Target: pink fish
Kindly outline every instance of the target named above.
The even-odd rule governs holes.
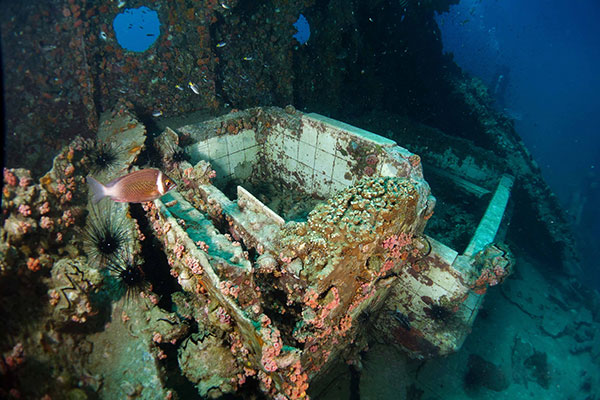
[[[102,184],[89,175],[87,179],[88,184],[93,194],[92,200],[94,204],[99,202],[103,197],[109,197],[116,202],[127,202],[138,203],[152,201],[160,197],[169,191],[175,188],[176,184],[167,176],[157,169],[142,169],[117,178],[105,185]]]

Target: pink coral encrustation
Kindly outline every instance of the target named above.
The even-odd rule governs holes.
[[[401,258],[404,248],[412,243],[412,234],[402,232],[397,235],[392,235],[383,241],[383,247],[390,252],[391,257],[396,258]]]

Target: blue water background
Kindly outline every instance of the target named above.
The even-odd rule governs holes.
[[[113,26],[117,41],[124,49],[136,52],[142,52],[147,50],[158,38],[160,34],[160,23],[157,12],[144,6],[134,9],[126,9],[115,17],[113,21]]]
[[[310,26],[307,20],[303,14],[299,14],[297,21],[293,25],[297,31],[293,36],[301,45],[305,44],[309,40],[310,36]]]
[[[443,39],[444,50],[453,53],[456,62],[464,70],[481,78],[494,92],[500,74],[505,74],[505,92],[499,91],[496,106],[515,118],[515,127],[541,168],[543,175],[569,213],[578,236],[584,243],[584,278],[592,277],[600,288],[600,273],[596,267],[599,254],[597,242],[600,237],[600,67],[600,2],[596,0],[579,0],[574,2],[539,0],[463,0],[447,13],[437,16]]]

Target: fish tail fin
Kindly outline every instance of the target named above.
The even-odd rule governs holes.
[[[87,182],[89,186],[91,192],[93,193],[92,197],[92,201],[95,205],[96,204],[103,198],[107,196],[106,191],[106,187],[91,176],[87,176]]]

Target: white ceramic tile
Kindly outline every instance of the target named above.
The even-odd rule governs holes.
[[[286,174],[291,173],[297,170],[298,166],[298,163],[294,158],[290,157],[286,157],[284,160],[284,165],[287,169]],[[285,175],[284,178],[285,180]]]
[[[283,150],[286,155],[291,158],[295,160],[299,159],[298,158],[298,140],[294,137],[288,135],[284,135],[283,138]]]
[[[406,287],[402,286],[401,288],[399,287],[395,289],[394,298],[394,300],[399,300],[396,304],[397,309],[402,309],[404,305],[410,303],[414,303],[413,299],[418,296],[414,296],[409,290],[406,290]]]
[[[470,291],[470,289],[464,285],[463,285],[459,279],[454,279],[451,283],[449,287],[447,287],[448,291],[453,294],[451,295],[457,297],[461,297],[463,296]]]
[[[251,147],[245,148],[243,151],[244,155],[244,159],[245,161],[253,164],[258,162],[259,146],[253,146]]]
[[[242,141],[242,148],[245,149],[256,145],[256,135],[254,131],[252,130],[244,130],[239,134],[237,135],[241,137]]]
[[[299,161],[308,166],[312,169],[314,166],[316,148],[314,146],[301,142],[300,141],[298,151],[298,161]]]
[[[314,165],[315,173],[319,175],[323,175],[329,179],[331,179],[332,171],[333,171],[334,159],[335,159],[333,155],[318,148],[316,150],[315,161]]]
[[[438,268],[433,267],[429,271],[428,276],[432,281],[448,291],[452,291],[456,289],[455,283],[456,279],[448,272]]]
[[[209,149],[207,142],[200,142],[200,145],[192,145],[187,148],[190,155],[192,161],[195,163],[201,160],[210,160]]]
[[[216,160],[228,155],[227,140],[226,136],[216,136],[218,137],[213,137],[207,140],[209,150],[210,160]]]
[[[423,283],[419,281],[415,278],[409,273],[405,273],[404,275],[403,273],[403,284],[402,286],[407,290],[418,297],[419,295],[419,291]]]
[[[349,173],[348,165],[346,160],[336,157],[335,160],[332,176],[333,179],[343,183],[344,187],[352,184],[352,176],[350,173],[350,179],[346,179],[346,173]]]
[[[337,141],[336,137],[332,136],[330,131],[326,131],[324,132],[320,132],[318,138],[317,145],[316,147],[321,150],[325,151],[333,155],[335,154]]]
[[[284,150],[283,149],[283,135],[275,135],[273,134],[268,136],[265,145],[265,151],[274,156],[274,155],[279,153]]]
[[[236,166],[241,163],[245,161],[244,152],[242,151],[237,151],[237,152],[230,154],[229,157],[230,167],[232,171],[235,171]]]
[[[308,124],[303,124],[303,128],[300,136],[300,140],[305,143],[314,146],[318,145],[317,144],[318,133],[317,131],[312,125]]]
[[[423,296],[427,296],[434,300],[438,299],[442,296],[448,296],[449,294],[447,290],[438,285],[434,283],[430,286],[424,284],[420,287],[419,291],[419,295]]]
[[[374,143],[385,146],[393,146],[397,144],[392,140],[373,133],[342,122],[317,114],[311,113],[304,116],[305,124],[319,124],[329,130],[334,131],[340,131],[345,132],[350,135],[359,137],[364,140],[368,140]]]
[[[240,133],[235,135],[227,135],[227,143],[229,155],[237,152],[241,150],[243,150],[243,138]]]

